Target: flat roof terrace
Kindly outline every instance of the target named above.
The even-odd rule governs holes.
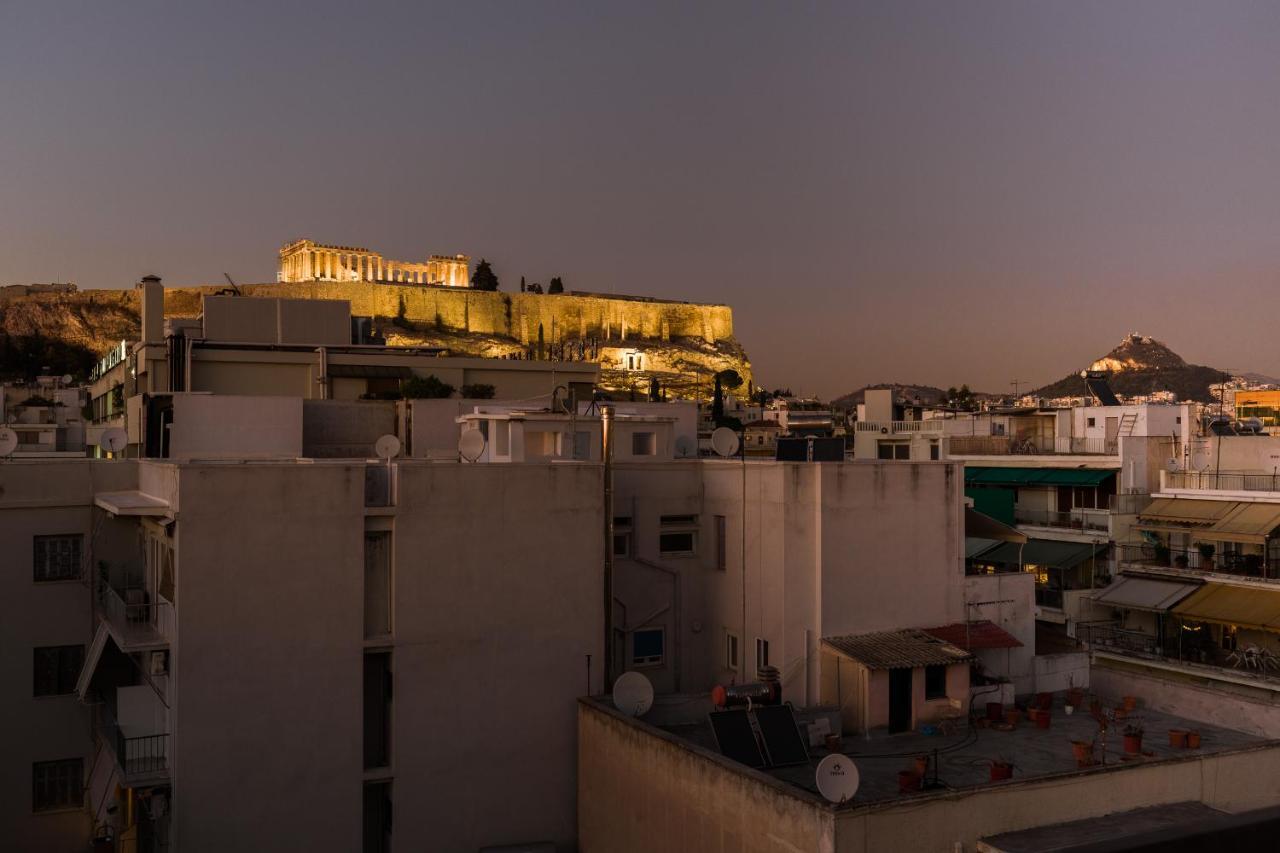
[[[1205,756],[1277,743],[1261,737],[1144,708],[1133,711],[1127,721],[1114,724],[1103,740],[1097,723],[1085,707],[1066,715],[1060,694],[1050,708],[1050,727],[1044,730],[1024,717],[1011,731],[960,724],[955,734],[925,734],[918,731],[891,735],[881,729],[866,736],[844,736],[839,752],[853,759],[861,779],[855,798],[841,808],[918,798],[990,786],[1004,786],[1049,777],[1084,776],[1167,762],[1193,761]],[[709,697],[661,697],[643,721],[724,762],[706,715],[713,710]],[[820,760],[832,753],[822,746],[810,746],[807,764],[757,770],[732,762],[745,773],[762,773],[803,792],[818,796],[814,773]],[[930,755],[930,766],[923,789],[904,792],[899,787],[898,772],[915,768],[915,756]],[[1124,754],[1122,731],[1125,723],[1140,723],[1145,731],[1140,755]],[[1168,731],[1174,729],[1199,731],[1202,744],[1196,749],[1171,747]],[[1073,751],[1073,741],[1096,742],[1093,767],[1079,767]],[[825,716],[835,722],[833,709],[795,709],[803,737],[808,723]],[[995,759],[1013,764],[1012,780],[992,782],[990,768]],[[1115,708],[1120,701],[1104,698],[1104,707]],[[612,709],[607,696],[600,703]],[[974,708],[985,707],[979,697]]]

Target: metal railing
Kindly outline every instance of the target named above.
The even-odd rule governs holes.
[[[1037,585],[1035,589],[1035,605],[1042,607],[1048,607],[1060,610],[1063,609],[1064,599],[1064,591],[1060,589]]]
[[[1280,492],[1280,473],[1233,471],[1195,472],[1167,472],[1162,472],[1162,488],[1171,489],[1242,491]]]
[[[109,707],[105,703],[98,706],[98,717],[97,728],[99,734],[115,755],[117,763],[126,778],[147,775],[164,774],[168,772],[168,733],[163,733],[140,736],[126,736],[117,723]]]
[[[1118,454],[1118,439],[1064,437],[1060,438],[1024,438],[1005,436],[952,436],[949,443],[949,452],[954,455],[1102,455],[1111,456]]]
[[[918,433],[925,432],[935,432],[940,433],[944,430],[940,423],[936,424],[932,421],[922,420],[918,421],[857,421],[854,428],[858,432]]]
[[[1076,639],[1092,647],[1107,650],[1117,650],[1132,651],[1154,655],[1158,654],[1159,646],[1156,637],[1141,631],[1121,628],[1118,623],[1079,623],[1076,627]]]
[[[1215,552],[1212,556],[1206,556],[1197,548],[1175,548],[1149,543],[1118,543],[1114,546],[1117,562],[1149,567],[1217,573],[1254,579],[1280,582],[1280,559],[1270,558],[1263,554],[1245,553]]]
[[[1021,509],[1015,506],[1014,517],[1017,524],[1043,526],[1080,531],[1108,532],[1110,528],[1110,511],[1106,509],[1094,509],[1078,508],[1063,512],[1044,510]]]
[[[1076,638],[1092,651],[1121,653],[1134,657],[1173,662],[1197,669],[1209,675],[1219,674],[1244,675],[1275,683],[1280,680],[1280,657],[1268,649],[1249,644],[1226,650],[1198,635],[1193,639],[1190,635],[1167,639],[1162,643],[1160,639],[1145,632],[1121,628],[1118,623],[1079,623],[1076,627]]]
[[[129,587],[119,590],[107,583],[103,582],[98,585],[98,602],[102,612],[126,645],[141,644],[153,644],[171,639],[173,615],[170,604],[159,596],[153,597],[142,587]]]
[[[1149,493],[1129,493],[1109,495],[1109,509],[1114,514],[1137,514],[1147,508],[1153,500]]]

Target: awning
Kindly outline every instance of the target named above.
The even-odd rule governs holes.
[[[935,628],[925,629],[927,633],[955,646],[970,651],[985,649],[994,649],[1023,647],[1023,643],[1002,628],[987,620],[968,623],[961,622]]]
[[[1072,568],[1091,558],[1108,546],[1040,539],[1031,539],[1024,545],[1020,546],[1015,543],[1005,543],[990,551],[982,554],[980,558],[982,562],[1012,564],[1019,564],[1019,552],[1021,548],[1021,563],[1063,569]]]
[[[1267,538],[1280,524],[1280,504],[1262,503],[1240,503],[1234,511],[1216,523],[1205,535],[1210,538],[1219,536],[1228,541],[1258,544],[1265,544]]]
[[[1199,588],[1199,584],[1134,577],[1122,577],[1116,582],[1102,590],[1093,597],[1097,604],[1129,609],[1156,612],[1164,612],[1192,594]]]
[[[1028,537],[1017,529],[993,518],[970,507],[965,507],[965,529],[966,537],[970,537],[1011,542],[1026,542]]]
[[[114,492],[99,493],[95,495],[95,505],[115,516],[140,516],[159,517],[168,516],[170,509],[168,502],[139,491],[120,491]]]
[[[1059,468],[978,467],[965,466],[965,485],[1013,486],[1032,485],[1055,486],[1098,486],[1118,473],[1111,469]]]
[[[1139,513],[1139,525],[1151,524],[1164,525],[1172,524],[1189,525],[1211,525],[1225,517],[1239,506],[1237,502],[1178,498],[1157,498]]]
[[[966,559],[973,559],[1000,546],[1002,543],[997,540],[978,537],[966,537],[965,544],[965,553]]]
[[[1280,632],[1280,591],[1256,587],[1237,586],[1210,582],[1173,608],[1174,613],[1190,619],[1274,632]]]

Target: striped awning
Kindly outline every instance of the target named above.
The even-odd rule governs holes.
[[[1189,619],[1280,633],[1280,589],[1275,590],[1251,586],[1239,586],[1210,582],[1175,606],[1173,612]]]
[[[1146,524],[1159,525],[1192,525],[1209,526],[1220,520],[1237,508],[1237,502],[1225,501],[1173,498],[1157,498],[1139,513],[1139,528]]]
[[[1121,577],[1118,581],[1101,590],[1093,596],[1096,604],[1128,609],[1155,612],[1165,612],[1195,592],[1200,587],[1198,583],[1184,582],[1135,577]]]
[[[1234,511],[1213,525],[1209,532],[1210,537],[1217,535],[1228,541],[1256,544],[1264,544],[1270,535],[1280,524],[1280,504],[1264,503],[1240,503]]]

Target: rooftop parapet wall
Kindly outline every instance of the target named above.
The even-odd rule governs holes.
[[[546,341],[591,338],[614,340],[633,338],[696,338],[712,343],[733,337],[732,309],[725,305],[703,304],[606,295],[503,293],[452,287],[349,282],[290,282],[275,284],[241,285],[241,293],[253,296],[350,301],[352,315],[398,317],[403,299],[404,317],[413,322],[438,325],[470,333],[507,336],[525,342],[536,341],[540,324]],[[199,313],[200,295],[221,292],[223,287],[167,288],[165,314],[172,316],[194,316]]]

